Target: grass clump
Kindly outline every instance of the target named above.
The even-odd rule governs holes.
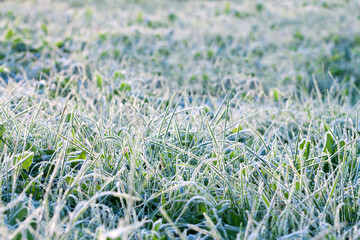
[[[220,8],[213,2],[181,2],[123,2],[119,7],[110,0],[100,5],[97,1],[66,2],[37,5],[31,3],[3,2],[0,6],[0,123],[0,237],[12,239],[320,239],[357,239],[359,235],[359,134],[358,75],[356,65],[358,61],[358,33],[342,28],[356,22],[355,3],[329,4],[301,2],[298,6],[279,5],[271,2],[226,2]],[[333,26],[331,17],[343,18],[343,22]],[[313,21],[322,21],[321,28],[313,25]],[[241,24],[243,31],[233,31]],[[280,31],[282,36],[274,38]]]

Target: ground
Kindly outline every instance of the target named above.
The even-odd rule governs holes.
[[[359,137],[360,49],[360,3],[356,1],[322,1],[314,0],[284,1],[173,1],[78,0],[55,1],[45,0],[20,1],[0,1],[0,238],[7,239],[306,239],[360,239],[360,145]]]

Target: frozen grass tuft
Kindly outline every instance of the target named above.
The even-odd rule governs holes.
[[[0,2],[0,238],[15,239],[315,239],[356,239],[360,238],[359,171],[359,72],[357,67],[360,59],[359,5],[355,2],[314,2],[300,1],[286,4],[275,1],[213,2],[147,2],[105,1],[102,5],[95,1],[64,1]],[[332,19],[342,19],[336,26]]]

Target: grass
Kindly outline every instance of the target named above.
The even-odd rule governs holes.
[[[360,31],[359,4],[355,1],[299,1],[290,4],[273,1],[245,1],[241,3],[221,1],[103,1],[0,1],[0,238],[9,239],[307,239],[358,239],[360,235],[359,141]]]

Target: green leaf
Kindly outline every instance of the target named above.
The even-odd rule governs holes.
[[[160,227],[162,223],[162,219],[161,218],[157,220],[153,225],[153,231],[159,231]]]
[[[31,154],[27,156],[25,160],[22,164],[22,168],[25,169],[27,170],[25,171],[29,171],[29,169],[33,161],[34,153],[32,152]]]
[[[293,35],[295,39],[299,41],[303,41],[305,37],[304,36],[300,31],[295,31],[294,35]]]
[[[278,102],[279,100],[279,93],[277,89],[273,89],[273,98],[275,102]]]
[[[347,143],[343,140],[342,139],[339,143],[340,147],[340,149],[343,148],[346,144]]]
[[[233,210],[229,211],[228,214],[229,222],[235,226],[239,226],[241,221],[240,216]]]
[[[324,131],[327,132],[331,130],[329,129],[331,129],[329,125],[323,122]]]
[[[226,2],[225,5],[224,12],[225,14],[229,14],[231,10],[231,7],[229,2]]]
[[[2,136],[4,135],[6,130],[5,125],[6,124],[0,124],[0,137],[4,137]]]
[[[174,13],[170,13],[168,16],[168,18],[170,22],[174,22],[175,21],[177,17]]]
[[[41,28],[46,35],[48,34],[48,30],[46,25],[44,23],[43,25],[42,23]]]
[[[34,155],[34,153],[32,152],[26,151],[21,154],[19,154],[15,155],[14,160],[14,165],[15,165],[20,162],[22,162],[21,167],[21,169],[26,169],[26,171],[29,171],[29,169],[33,161]]]
[[[121,72],[116,72],[114,76],[114,78],[125,79],[125,74]]]
[[[21,39],[16,39],[12,44],[12,50],[15,52],[25,52],[27,49],[27,47],[25,43],[24,42],[23,43]]]
[[[303,155],[304,159],[308,159],[308,158],[310,154],[310,141],[308,141],[305,139],[303,140],[302,141],[299,146],[299,150],[300,148],[303,152]]]
[[[70,160],[81,159],[86,159],[86,152],[84,151],[79,151],[81,152],[76,152],[76,155],[74,157],[70,158]]]
[[[334,148],[335,140],[329,131],[328,133],[327,131],[325,138],[326,141],[325,144],[323,151],[325,153],[332,155],[334,152]]]
[[[119,90],[119,91],[124,92],[130,92],[131,90],[131,86],[127,83],[121,83]]]
[[[55,44],[58,48],[61,48],[65,46],[63,45],[65,45],[63,41],[60,41]]]
[[[102,79],[100,75],[97,75],[96,78],[97,87],[100,89],[102,89]]]
[[[17,224],[17,223],[22,221],[26,218],[28,214],[28,210],[24,207],[22,203],[19,203],[13,210],[12,208],[13,214],[10,216],[9,223],[12,227],[13,226]]]
[[[7,40],[9,40],[15,35],[12,30],[13,29],[9,29],[5,36],[6,41]]]
[[[136,22],[139,24],[141,24],[144,20],[142,12],[139,12],[137,15]]]
[[[259,12],[263,11],[265,8],[263,4],[257,4],[256,6],[256,10]]]
[[[166,203],[165,197],[163,193],[161,196],[161,204],[163,207]]]

